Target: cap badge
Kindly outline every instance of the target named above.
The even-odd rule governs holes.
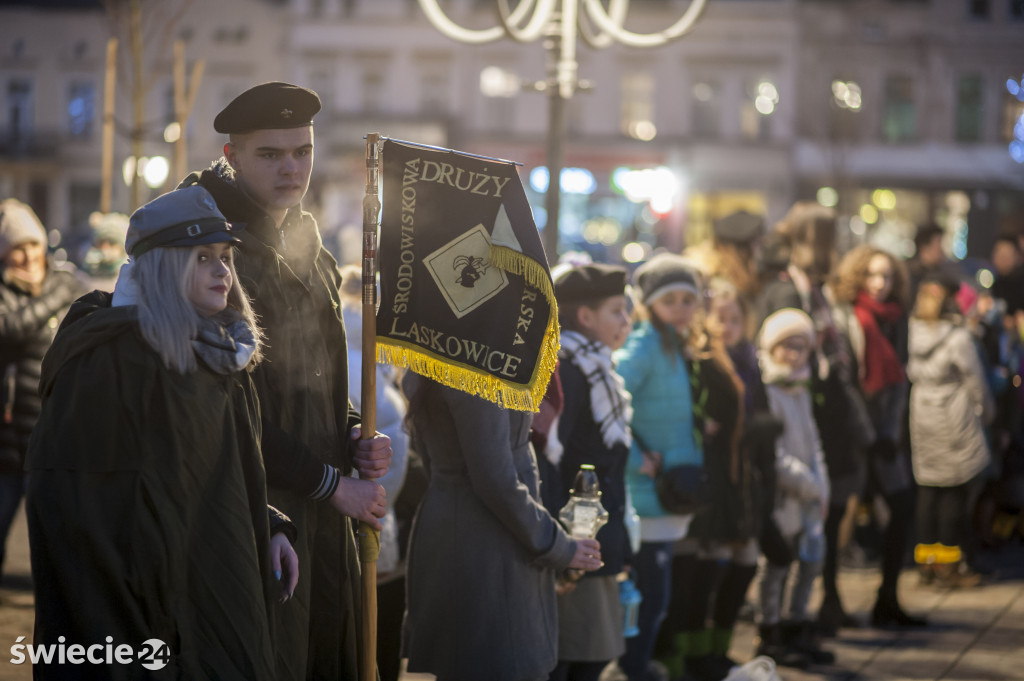
[[[194,237],[199,236],[202,232],[201,226],[197,224],[189,225],[186,231],[189,237]]]
[[[292,110],[287,108],[285,108],[281,110],[281,116],[286,119],[289,119],[292,115]]]

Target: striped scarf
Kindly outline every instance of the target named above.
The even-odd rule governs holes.
[[[629,426],[632,417],[631,398],[625,387],[623,379],[614,369],[611,349],[598,341],[590,341],[578,332],[563,330],[560,338],[561,346],[560,357],[568,360],[580,369],[590,385],[591,406],[595,422],[599,425],[603,441],[610,448],[619,443],[629,446],[631,442]]]

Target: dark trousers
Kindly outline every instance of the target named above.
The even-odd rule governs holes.
[[[561,661],[551,673],[547,681],[597,681],[607,664],[606,662],[579,662]]]
[[[626,652],[619,660],[620,669],[631,679],[641,678],[646,674],[647,666],[651,659],[659,630],[665,617],[671,593],[673,543],[669,542],[643,542],[639,551],[634,557],[633,565],[637,588],[642,596],[638,614],[638,624],[639,632],[637,636],[626,639]]]
[[[896,599],[898,578],[903,566],[909,537],[914,518],[914,508],[915,490],[912,486],[901,490],[884,495],[884,499],[890,510],[890,520],[884,534],[882,560],[882,583],[879,589],[879,599]]]
[[[405,576],[380,583],[377,588],[378,606],[377,635],[377,662],[380,681],[398,681],[400,675],[401,659],[401,639],[405,602]]]
[[[969,483],[950,487],[920,486],[918,490],[917,517],[917,542],[925,545],[942,544],[946,546],[964,547],[968,524],[968,513]]]
[[[840,525],[846,512],[846,508],[845,504],[830,504],[828,508],[824,526],[825,544],[825,550],[823,568],[823,588],[825,601],[836,602],[840,600],[837,584],[838,566],[838,557],[839,549],[838,545]]]
[[[26,484],[26,475],[20,472],[0,474],[0,571],[1,573],[6,554],[6,540],[18,509],[25,492]]]

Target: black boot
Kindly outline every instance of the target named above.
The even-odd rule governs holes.
[[[757,649],[756,655],[764,655],[774,660],[777,665],[792,667],[800,669],[806,668],[809,664],[807,657],[785,642],[781,625],[778,623],[768,625],[761,625],[759,629],[760,639]]]
[[[840,628],[861,628],[861,624],[857,619],[846,613],[839,599],[835,598],[826,598],[823,602],[817,618],[817,631],[820,636],[828,638],[835,638]]]
[[[835,655],[830,651],[821,648],[814,626],[810,621],[801,621],[787,624],[783,628],[784,638],[788,639],[789,645],[807,658],[812,664],[821,665],[832,665],[835,661]]]
[[[872,625],[877,628],[894,627],[922,627],[927,626],[927,619],[910,615],[903,610],[894,596],[885,597],[880,594],[872,610],[871,619]]]

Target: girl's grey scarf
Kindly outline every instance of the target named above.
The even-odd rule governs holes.
[[[219,315],[212,317],[205,317],[200,320],[196,338],[192,339],[192,346],[198,357],[215,373],[228,374],[243,370],[249,363],[256,349],[253,329],[230,308]]]

